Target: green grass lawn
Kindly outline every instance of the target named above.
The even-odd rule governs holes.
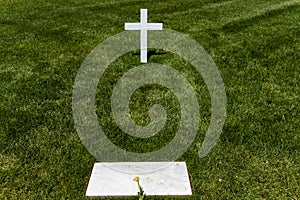
[[[148,22],[162,22],[165,28],[176,30],[194,39],[203,46],[212,57],[217,65],[225,85],[227,97],[227,115],[222,134],[214,150],[206,158],[198,159],[198,153],[210,120],[210,101],[209,94],[201,76],[197,75],[191,65],[177,56],[169,53],[155,54],[148,61],[169,65],[182,73],[191,83],[199,98],[201,118],[199,133],[189,150],[177,160],[187,162],[194,196],[188,197],[146,197],[149,199],[300,199],[300,4],[300,0],[248,0],[188,0],[141,1],[131,0],[26,0],[1,0],[0,5],[0,172],[0,199],[85,199],[85,192],[93,165],[96,160],[85,148],[76,132],[72,115],[72,89],[78,69],[85,58],[95,47],[106,39],[124,30],[124,22],[139,22],[139,8],[148,8]],[[177,128],[178,112],[178,103],[172,94],[164,88],[156,85],[142,87],[134,95],[130,104],[132,117],[140,124],[145,125],[150,121],[146,110],[155,102],[166,106],[169,116],[165,129],[160,137],[153,137],[150,141],[129,137],[120,131],[111,116],[110,97],[114,84],[127,70],[139,64],[139,54],[130,53],[121,57],[113,63],[100,81],[96,97],[99,122],[112,140],[119,146],[135,152],[145,152],[159,149],[172,139]],[[125,199],[138,199],[134,197]]]

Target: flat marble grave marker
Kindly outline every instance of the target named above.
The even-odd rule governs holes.
[[[192,195],[192,192],[187,169],[185,162],[116,162],[106,163],[100,162],[102,163],[95,163],[92,172],[86,193],[86,196],[91,197],[107,197],[130,196],[136,196],[139,191],[137,183],[133,179],[138,176],[140,179],[140,184],[143,188],[144,191],[147,196],[155,195],[182,196]]]

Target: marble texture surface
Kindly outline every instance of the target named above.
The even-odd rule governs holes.
[[[86,193],[86,196],[93,197],[118,196],[136,196],[139,190],[138,185],[133,179],[136,177],[140,177],[140,184],[147,196],[156,195],[181,196],[192,195],[191,186],[185,161],[183,162],[116,162],[106,163],[102,162],[100,163],[95,163],[92,172]]]

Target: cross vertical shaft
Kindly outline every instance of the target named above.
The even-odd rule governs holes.
[[[147,10],[145,9],[141,9],[140,13],[141,17],[141,21],[140,38],[140,49],[141,57],[140,59],[142,63],[147,63]]]

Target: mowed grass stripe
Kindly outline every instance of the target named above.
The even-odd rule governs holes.
[[[261,20],[264,18],[275,16],[283,12],[300,6],[300,1],[298,0],[293,0],[284,2],[272,5],[268,4],[264,5],[259,5],[263,8],[258,8],[251,9],[249,13],[246,13],[241,16],[239,16],[228,19],[228,21],[225,21],[223,27],[222,25],[222,29],[226,31],[237,32],[242,28],[246,28],[249,25],[254,24],[257,20]]]
[[[177,15],[182,15],[183,17],[188,14],[191,15],[197,15],[198,17],[203,16],[203,20],[210,20],[210,15],[206,16],[207,12],[214,13],[214,18],[215,22],[223,24],[231,23],[235,21],[247,20],[253,18],[265,15],[272,12],[276,12],[282,10],[289,9],[289,7],[300,6],[300,0],[292,0],[281,2],[283,1],[274,1],[270,2],[266,1],[258,1],[252,0],[250,1],[234,0],[232,1],[224,1],[216,3],[215,2],[211,3],[206,2],[205,4],[200,2],[193,8],[185,10],[176,11],[172,14],[178,17]],[[198,19],[201,20],[201,18]]]

